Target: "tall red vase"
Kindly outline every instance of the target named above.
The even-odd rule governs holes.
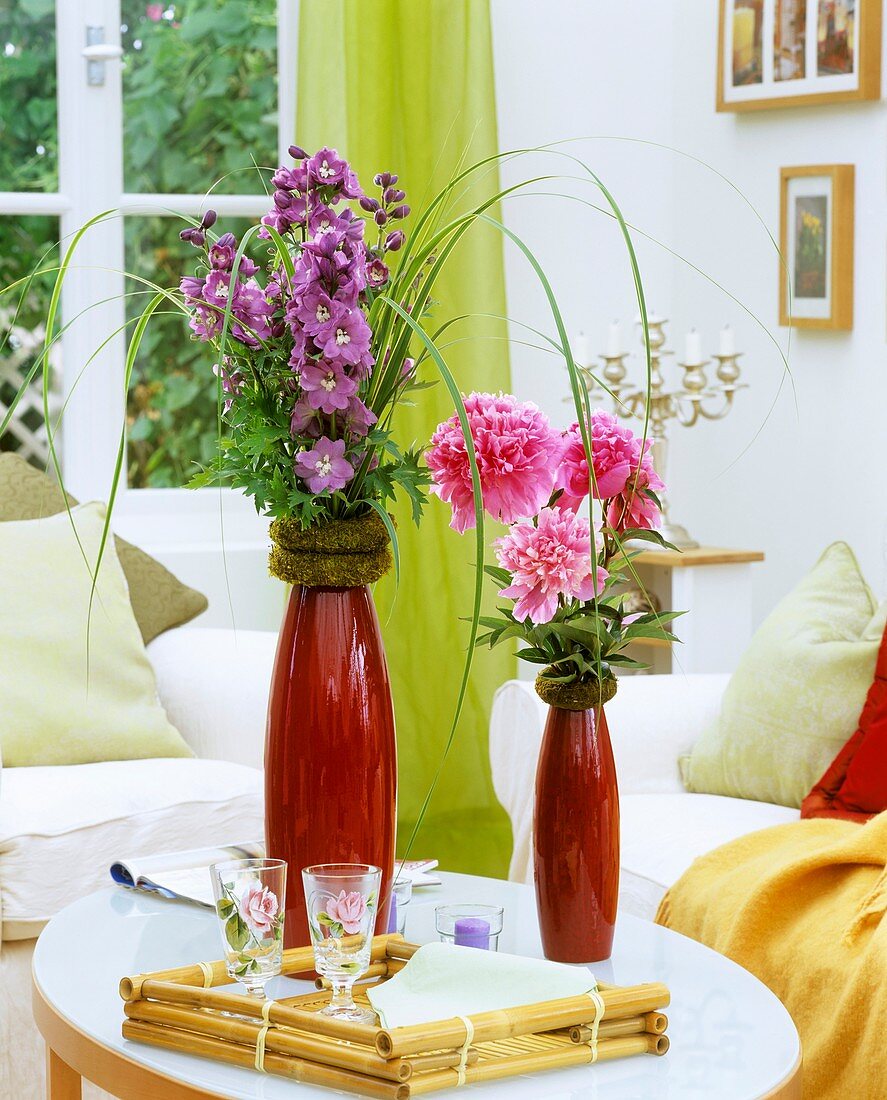
[[[394,862],[396,815],[396,752],[394,718],[388,673],[377,615],[368,586],[342,588],[293,586],[281,631],[272,679],[265,752],[266,844],[269,856],[288,861],[285,933],[285,947],[310,943],[300,869],[314,863],[357,862],[379,865],[383,872],[377,931],[387,931],[389,890]]]
[[[547,959],[570,963],[586,963],[604,960],[611,955],[617,908],[620,858],[619,807],[616,772],[604,709],[576,711],[550,706],[536,776],[534,824],[534,855],[537,904],[544,953]]]

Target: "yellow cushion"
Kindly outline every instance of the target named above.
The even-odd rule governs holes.
[[[719,718],[700,738],[683,767],[685,784],[690,791],[739,797],[797,807],[856,728],[871,681],[887,610],[887,604],[878,609],[850,548],[840,541],[828,548],[810,573],[782,600],[756,632],[727,687]]]
[[[78,537],[66,512],[39,520],[0,523],[0,700],[0,747],[4,766],[60,765],[154,757],[184,757],[194,755],[167,718],[156,694],[155,678],[135,620],[124,575],[111,538],[106,542],[90,618],[91,569],[97,560],[106,512],[105,505],[93,503],[75,507],[72,514]]]
[[[145,644],[168,629],[186,623],[207,609],[208,601],[202,593],[184,584],[160,563],[138,547],[115,536],[115,545],[128,584],[131,603]],[[66,496],[59,484],[16,454],[11,452],[0,454],[0,521],[16,521],[42,518],[65,510]],[[79,502],[67,493],[67,505],[74,506]]]

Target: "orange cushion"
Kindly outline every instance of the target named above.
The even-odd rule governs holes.
[[[887,627],[880,645],[873,682],[860,716],[858,728],[802,803],[801,817],[833,817],[862,822],[887,809]]]

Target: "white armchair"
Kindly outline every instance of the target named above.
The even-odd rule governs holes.
[[[199,758],[224,760],[257,769],[262,769],[268,695],[278,635],[269,631],[188,628],[167,631],[149,644],[147,651],[155,671],[159,696],[173,725],[179,730]]]
[[[620,678],[618,694],[606,709],[617,769],[621,812],[621,849],[620,908],[651,920],[664,892],[698,856],[744,833],[798,818],[798,809],[718,796],[686,793],[681,781],[678,758],[689,751],[705,727],[716,717],[729,676],[714,674],[637,676]],[[532,825],[535,773],[547,710],[529,682],[512,680],[496,692],[490,722],[490,750],[494,788],[511,819],[514,842],[509,878],[532,883]]]
[[[119,761],[71,766],[4,769],[0,777],[0,1097],[35,1100],[43,1096],[43,1043],[30,1017],[30,962],[35,939],[48,919],[68,903],[110,883],[108,869],[113,858],[256,839],[263,834],[263,789],[262,762],[268,692],[276,642],[276,633],[180,628],[161,635],[147,649],[157,676],[158,694],[171,720],[196,754],[196,758]]]

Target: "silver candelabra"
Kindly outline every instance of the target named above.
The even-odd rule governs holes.
[[[700,336],[695,330],[688,334],[684,362],[677,363],[683,372],[682,385],[670,389],[662,372],[662,359],[674,353],[666,349],[665,318],[650,316],[648,322],[651,364],[650,388],[638,387],[627,381],[626,352],[620,350],[618,323],[611,325],[607,354],[600,356],[603,362],[603,384],[599,384],[593,375],[590,364],[583,363],[580,357],[588,358],[582,347],[575,355],[589,393],[593,397],[610,395],[616,415],[643,421],[649,409],[649,430],[654,467],[667,485],[668,423],[673,420],[688,428],[702,420],[720,420],[730,412],[736,391],[746,385],[739,383],[740,369],[732,330],[728,327],[722,330],[716,370],[717,383],[710,383],[705,369],[711,361],[702,359]],[[667,495],[661,497],[663,518],[662,533],[666,540],[683,549],[699,546],[682,525],[671,520]],[[638,323],[643,348],[644,338],[642,326]]]

